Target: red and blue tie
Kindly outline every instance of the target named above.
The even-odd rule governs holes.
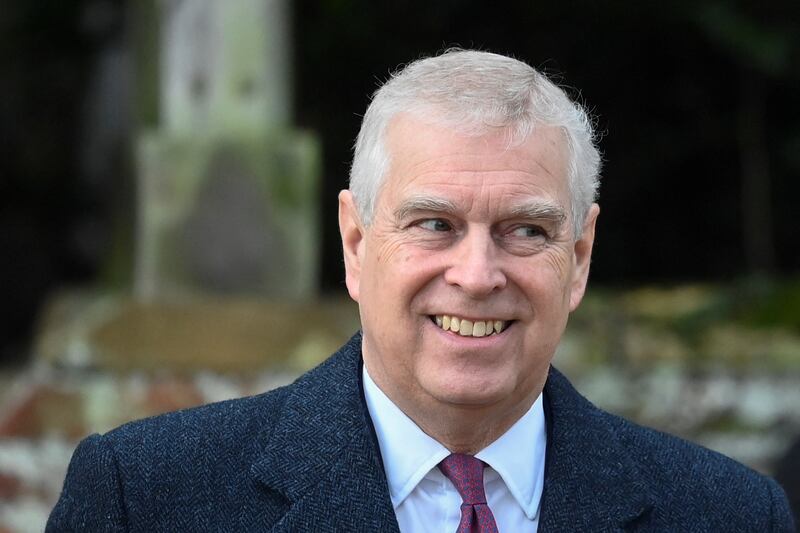
[[[460,522],[456,533],[499,533],[493,514],[487,504],[483,481],[483,472],[485,463],[471,455],[459,454],[451,454],[440,463],[439,467],[442,472],[454,485],[462,498]]]

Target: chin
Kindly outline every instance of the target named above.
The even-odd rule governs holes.
[[[482,376],[476,378],[472,376],[465,377],[461,376],[431,384],[427,391],[440,402],[454,405],[480,407],[496,404],[504,401],[511,395],[514,388],[513,383],[501,382]]]

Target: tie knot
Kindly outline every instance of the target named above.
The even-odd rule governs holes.
[[[486,500],[483,482],[483,472],[485,465],[482,461],[470,455],[460,454],[451,454],[440,463],[439,467],[442,472],[454,485],[461,496],[463,503],[470,505],[481,504],[485,504]]]

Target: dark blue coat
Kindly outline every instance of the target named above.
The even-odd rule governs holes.
[[[299,378],[294,384],[258,396],[219,403],[127,424],[105,435],[91,435],[78,446],[71,462],[61,497],[50,517],[46,531],[226,531],[390,532],[398,530],[378,449],[360,385],[361,337],[357,335],[324,364]],[[785,495],[776,482],[718,454],[676,438],[641,427],[599,410],[577,393],[559,372],[551,370],[545,389],[548,436],[545,480],[540,519],[540,532],[604,531],[737,532],[793,532],[792,520]]]

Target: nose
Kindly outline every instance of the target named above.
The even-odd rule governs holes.
[[[467,232],[453,248],[453,260],[445,272],[444,279],[448,284],[456,286],[473,298],[483,298],[506,287],[507,279],[501,264],[500,252],[489,231],[473,229]]]

